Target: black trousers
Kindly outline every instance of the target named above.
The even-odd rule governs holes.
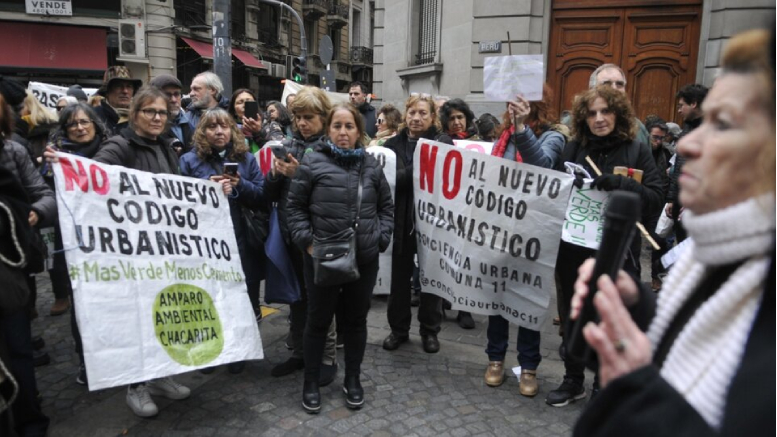
[[[312,258],[305,253],[304,260],[305,281],[308,293],[308,316],[304,334],[305,381],[319,381],[320,365],[324,352],[327,335],[339,303],[343,306],[343,318],[337,322],[342,325],[345,359],[345,376],[359,375],[367,340],[367,316],[379,266],[378,259],[359,266],[360,278],[355,281],[337,286],[321,287],[314,284]]]
[[[395,251],[392,255],[392,274],[390,295],[388,301],[387,315],[389,324],[393,333],[400,336],[407,336],[409,332],[412,318],[411,305],[411,281],[414,269],[414,256],[416,252],[416,240],[414,235],[403,236],[402,246],[404,250],[399,254]],[[420,305],[418,311],[418,319],[420,323],[420,335],[436,335],[440,330],[442,319],[442,309],[443,299],[435,295],[421,292],[420,297]]]
[[[567,323],[571,305],[571,300],[574,294],[574,284],[577,279],[579,267],[589,258],[595,256],[596,252],[578,247],[562,241],[559,251],[556,266],[557,294],[559,314],[563,333],[569,327]],[[565,371],[565,378],[569,378],[580,384],[584,382],[585,363],[580,362],[563,356]],[[639,264],[639,251],[635,252],[633,243],[631,252],[623,264],[623,270],[635,277],[638,278],[640,273]],[[566,350],[567,334],[562,339],[562,350]],[[592,369],[596,374],[594,385],[598,387],[598,369]]]

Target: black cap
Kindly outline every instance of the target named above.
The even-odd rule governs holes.
[[[13,80],[0,77],[0,93],[8,104],[13,108],[15,108],[21,105],[26,97],[26,90],[20,83]]]
[[[149,84],[158,88],[162,89],[169,86],[173,86],[183,90],[182,82],[174,76],[169,74],[162,74],[157,76],[150,81]]]
[[[75,98],[80,102],[85,102],[89,100],[86,94],[83,90],[80,85],[73,85],[68,88],[67,93],[66,91],[67,96],[71,96]]]

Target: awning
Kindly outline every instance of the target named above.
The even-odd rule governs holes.
[[[107,31],[103,28],[9,22],[0,22],[0,40],[4,46],[0,53],[0,66],[20,68],[92,71],[103,71],[107,69],[107,50],[106,45]]]
[[[249,68],[269,69],[266,65],[248,52],[240,49],[232,48],[232,55],[238,59]],[[180,38],[199,54],[203,58],[211,60],[213,59],[213,44],[204,42],[184,37]]]
[[[250,53],[246,51],[238,49],[232,48],[232,55],[239,59],[244,64],[248,67],[262,69],[268,70],[268,67]]]
[[[180,38],[199,54],[203,58],[213,60],[213,48],[212,44],[184,37]]]

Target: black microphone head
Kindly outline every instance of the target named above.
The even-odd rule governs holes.
[[[627,191],[615,191],[611,196],[604,216],[608,220],[621,220],[631,222],[639,221],[641,217],[641,199],[639,195],[635,193]]]

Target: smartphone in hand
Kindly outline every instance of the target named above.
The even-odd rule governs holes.
[[[272,151],[276,158],[285,162],[289,162],[288,156],[288,153],[285,147],[281,145],[274,145],[270,146]]]
[[[227,175],[233,176],[237,176],[238,167],[238,163],[225,163],[224,166],[224,173]]]
[[[259,112],[259,107],[258,102],[252,101],[246,101],[244,104],[244,116],[247,118],[257,120]]]

